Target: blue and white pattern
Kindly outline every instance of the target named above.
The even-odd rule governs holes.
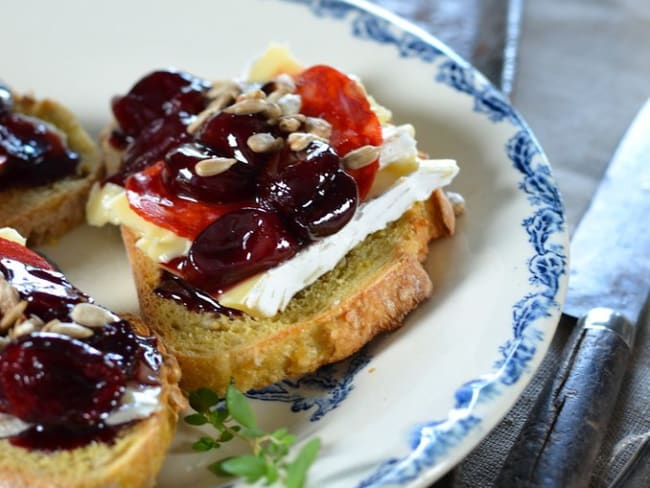
[[[278,401],[290,403],[292,412],[308,411],[314,409],[309,418],[312,422],[319,420],[326,414],[340,405],[348,396],[354,387],[353,382],[355,375],[359,372],[370,362],[371,358],[365,348],[352,357],[344,361],[324,366],[314,373],[302,377],[297,380],[284,380],[275,384],[262,389],[247,391],[247,397],[268,401]]]
[[[562,202],[553,180],[549,167],[525,124],[506,98],[469,65],[444,48],[357,6],[340,0],[284,0],[305,5],[317,16],[337,19],[349,23],[352,35],[361,39],[395,46],[400,57],[417,59],[432,66],[434,71],[433,81],[444,84],[472,98],[474,112],[484,115],[495,124],[509,124],[516,130],[503,149],[513,166],[523,177],[518,187],[526,194],[532,213],[522,221],[522,227],[528,235],[532,253],[526,264],[533,291],[520,298],[512,307],[512,337],[499,347],[492,373],[467,382],[459,387],[454,394],[454,407],[447,419],[435,420],[413,426],[410,439],[403,439],[411,451],[405,456],[387,460],[357,486],[364,487],[405,484],[416,479],[463,439],[482,422],[476,407],[501,394],[506,388],[517,383],[535,355],[544,334],[533,325],[559,307],[556,299],[567,264],[566,249],[553,238],[563,234],[565,226]],[[291,403],[293,412],[315,408],[309,419],[313,421],[320,419],[344,400],[353,388],[353,378],[371,359],[365,351],[342,365],[329,367],[295,382],[284,381],[265,389],[249,392],[250,396],[265,400],[277,400]],[[305,388],[312,391],[315,384],[327,394],[305,394]]]

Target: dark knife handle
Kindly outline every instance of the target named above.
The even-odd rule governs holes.
[[[613,410],[632,347],[634,328],[623,316],[608,309],[594,309],[579,321],[565,348],[558,372],[544,387],[497,480],[496,487],[547,488],[565,488],[586,487],[589,481],[591,469]]]

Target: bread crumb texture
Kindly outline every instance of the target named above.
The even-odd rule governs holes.
[[[232,319],[216,314],[191,312],[176,302],[157,296],[154,292],[160,278],[160,268],[134,246],[136,238],[126,227],[121,230],[131,262],[144,318],[178,359],[182,372],[181,386],[188,391],[204,386],[223,392],[232,377],[240,390],[261,387],[287,377],[295,377],[315,370],[322,365],[340,360],[354,353],[377,334],[400,326],[406,314],[431,294],[433,284],[421,264],[428,252],[428,242],[432,239],[453,234],[455,222],[450,204],[442,191],[438,189],[429,200],[415,204],[401,219],[369,237],[352,251],[331,271],[295,296],[286,310],[270,318],[262,319],[245,316]]]

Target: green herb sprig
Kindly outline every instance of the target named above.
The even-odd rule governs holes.
[[[314,461],[320,448],[320,441],[317,437],[308,441],[291,461],[288,460],[290,449],[296,442],[296,437],[283,428],[267,433],[259,428],[255,415],[245,395],[232,384],[228,388],[224,400],[211,390],[204,388],[192,392],[189,397],[190,406],[197,412],[184,417],[186,423],[197,426],[210,424],[219,432],[216,437],[203,436],[192,445],[193,449],[202,452],[217,449],[223,444],[236,438],[240,439],[249,445],[251,453],[223,458],[209,465],[208,469],[216,475],[242,477],[247,483],[254,483],[263,479],[266,484],[281,482],[288,488],[302,488],[309,468]]]

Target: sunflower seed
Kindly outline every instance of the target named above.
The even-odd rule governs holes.
[[[332,125],[324,119],[315,117],[306,117],[305,124],[306,130],[310,133],[315,134],[326,139],[330,138],[332,131]]]
[[[77,323],[89,327],[99,327],[111,322],[119,321],[118,317],[107,310],[92,303],[80,303],[75,305],[70,314],[70,317]]]
[[[289,134],[287,140],[292,151],[301,151],[307,148],[312,142],[316,141],[323,142],[327,143],[327,140],[314,134],[302,132],[296,132]]]
[[[24,312],[27,306],[27,302],[23,300],[17,303],[5,312],[0,323],[0,330],[6,330],[10,328],[17,322],[22,319]]]
[[[212,82],[213,86],[207,93],[207,97],[211,99],[217,98],[225,93],[229,93],[234,94],[233,99],[237,97],[242,91],[240,86],[235,82],[231,80],[219,80]]]
[[[289,133],[298,131],[305,120],[305,116],[301,114],[296,114],[294,115],[289,115],[280,117],[278,121],[278,127],[281,131]]]
[[[380,147],[376,146],[366,145],[349,152],[343,157],[342,161],[345,166],[350,169],[360,169],[374,162],[379,157],[380,151]]]
[[[266,99],[266,93],[260,89],[256,89],[243,93],[238,96],[236,100],[238,102],[245,100],[262,100]]]
[[[224,112],[240,115],[245,115],[259,113],[267,109],[268,104],[265,100],[253,99],[244,99],[224,109]]]
[[[43,330],[49,332],[56,333],[79,339],[90,337],[94,333],[91,329],[75,323],[69,322],[61,322],[57,320],[53,320],[46,325]]]
[[[287,93],[291,93],[296,90],[296,86],[294,81],[292,77],[286,73],[282,73],[276,77],[274,81],[276,85],[276,90],[281,90]]]
[[[281,98],[283,95],[295,92],[296,88],[295,84],[293,80],[288,74],[282,74],[275,78],[273,82],[274,87],[272,92],[268,95],[267,99],[274,102]]]
[[[38,330],[34,323],[28,320],[26,320],[19,324],[14,327],[11,331],[10,336],[14,338],[31,333]]]
[[[274,137],[271,133],[258,133],[250,136],[247,140],[247,144],[250,149],[257,153],[262,153],[269,152],[281,149],[284,143],[282,139]]]
[[[210,118],[220,112],[226,107],[235,101],[235,96],[231,93],[224,93],[211,102],[202,112],[200,112],[188,126],[186,130],[189,134],[193,134]]]
[[[197,162],[194,168],[197,175],[201,177],[206,177],[215,176],[224,172],[237,163],[237,160],[233,158],[219,157],[205,159]]]
[[[285,94],[278,99],[277,103],[281,110],[283,115],[293,115],[299,113],[301,108],[302,103],[300,95],[294,94]]]

